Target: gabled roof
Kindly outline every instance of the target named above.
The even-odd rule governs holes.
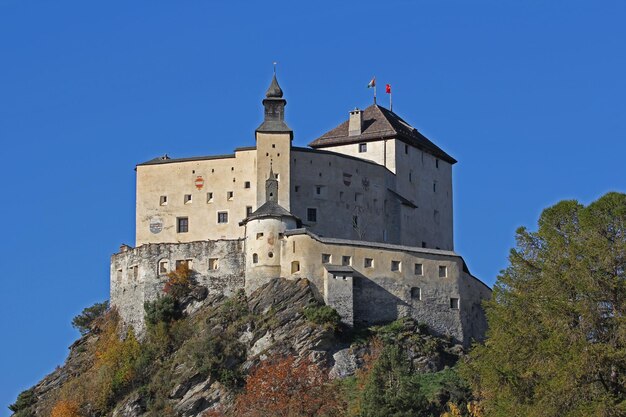
[[[374,104],[363,110],[363,126],[361,135],[349,136],[348,131],[349,119],[310,143],[308,144],[313,148],[319,148],[385,139],[395,138],[415,147],[425,151],[443,160],[452,164],[458,162],[423,135],[415,128],[402,119],[402,118],[393,112],[381,106]]]

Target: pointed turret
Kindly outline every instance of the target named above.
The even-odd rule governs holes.
[[[284,120],[284,110],[286,105],[286,101],[283,97],[283,92],[277,81],[277,79],[275,72],[271,82],[266,92],[266,97],[263,101],[264,110],[264,122],[257,128],[256,132],[269,133],[283,133],[287,132],[292,134],[292,131]]]
[[[273,172],[272,164],[270,164],[270,170],[268,178],[266,181],[266,202],[273,202],[278,203],[278,180]]]

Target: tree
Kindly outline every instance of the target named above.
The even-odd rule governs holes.
[[[51,411],[50,417],[81,417],[79,404],[77,402],[70,400],[59,400],[54,406]]]
[[[484,345],[476,345],[462,371],[481,400],[485,416],[624,416],[626,409],[626,194],[610,193],[586,207],[575,201],[563,201],[545,210],[540,217],[536,233],[520,228],[517,232],[517,247],[510,252],[509,265],[499,276],[493,292],[493,298],[486,305],[489,328]]]
[[[291,356],[275,361],[264,361],[247,377],[245,389],[237,398],[232,415],[244,417],[287,417],[340,416],[345,405],[340,400],[340,394],[330,382],[326,371],[304,358],[296,364],[296,357]]]
[[[104,314],[108,310],[109,306],[108,300],[100,303],[96,303],[93,305],[84,309],[79,315],[73,318],[72,322],[72,326],[76,328],[83,335],[84,335],[90,332],[93,324],[96,319]]]

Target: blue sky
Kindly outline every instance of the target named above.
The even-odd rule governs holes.
[[[108,261],[122,243],[134,244],[134,165],[164,153],[181,156],[229,153],[236,147],[254,145],[254,130],[262,118],[261,98],[271,78],[272,61],[278,61],[279,79],[288,101],[286,117],[295,134],[294,144],[302,146],[344,120],[350,109],[369,105],[372,91],[364,88],[372,76],[394,87],[394,110],[459,161],[454,169],[455,243],[473,273],[491,285],[505,264],[518,225],[533,227],[542,209],[564,198],[589,203],[608,191],[626,191],[626,98],[626,1],[469,1],[427,0],[374,2],[224,1],[70,1],[0,0],[0,143],[2,152],[0,204],[5,238],[0,240],[3,263],[0,292],[0,416],[9,415],[6,404],[65,360],[67,348],[78,335],[69,323],[84,307],[108,298]],[[379,88],[380,103],[387,104]]]

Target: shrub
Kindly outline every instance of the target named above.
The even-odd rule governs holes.
[[[79,405],[78,403],[72,400],[59,400],[54,406],[51,412],[50,417],[81,417]]]
[[[153,301],[148,301],[144,303],[145,316],[145,320],[148,326],[153,326],[160,322],[168,323],[179,318],[180,314],[177,307],[177,303],[175,299],[172,295],[166,295]]]
[[[337,311],[331,307],[326,305],[319,306],[312,306],[306,307],[303,311],[303,313],[308,320],[316,324],[333,328],[337,328],[340,324],[341,318]]]
[[[96,303],[93,305],[84,309],[80,314],[73,318],[72,322],[72,326],[76,328],[83,335],[84,335],[90,332],[93,324],[96,319],[104,314],[108,310],[109,306],[108,300],[100,303]]]
[[[189,294],[191,290],[192,280],[192,271],[185,262],[176,268],[176,270],[167,274],[168,280],[165,284],[163,290],[165,293],[170,295],[175,299],[179,300]]]
[[[29,411],[29,407],[36,403],[36,398],[33,389],[29,389],[24,391],[18,395],[15,403],[9,406],[9,409],[14,412],[16,416],[21,417],[29,417],[34,414]]]

